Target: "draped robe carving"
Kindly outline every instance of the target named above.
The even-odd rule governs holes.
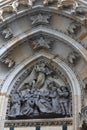
[[[56,72],[55,72],[47,66],[46,65],[45,63],[40,63],[42,64],[36,64],[33,68],[29,76],[28,81],[29,82],[25,83],[11,94],[10,105],[10,109],[8,114],[8,118],[11,119],[19,118],[17,119],[24,118],[34,118],[57,117],[64,117],[68,116],[68,118],[71,114],[70,101],[70,92],[68,86],[62,86],[58,84],[58,79]],[[16,108],[17,106],[17,110]]]

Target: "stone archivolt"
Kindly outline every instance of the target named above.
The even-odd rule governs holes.
[[[43,125],[57,125],[62,124],[65,120],[67,124],[73,125],[73,129],[76,130],[79,128],[77,119],[80,119],[80,123],[83,124],[87,122],[86,108],[82,110],[82,105],[86,106],[85,105],[84,100],[84,95],[82,95],[82,91],[84,91],[84,88],[82,84],[80,84],[83,79],[87,77],[87,75],[82,75],[84,69],[87,61],[87,52],[84,46],[85,42],[84,43],[84,39],[87,35],[85,26],[87,25],[86,22],[87,7],[83,4],[83,6],[79,1],[71,0],[44,0],[39,3],[35,0],[31,1],[32,0],[16,0],[8,4],[4,5],[0,9],[0,41],[1,39],[0,46],[0,60],[10,68],[12,68],[8,70],[8,75],[3,78],[4,80],[1,85],[1,93],[7,93],[7,95],[10,95],[10,99],[8,99],[8,108],[5,107],[6,111],[2,110],[1,115],[5,120],[5,115],[2,114],[7,112],[6,120],[6,125],[11,125],[8,120],[9,118],[14,125],[15,126],[31,126],[37,124],[37,120],[36,122],[35,119],[33,123],[25,121],[20,124],[20,120],[18,121],[13,121],[13,119],[22,119],[39,118],[39,119],[48,117],[49,118],[53,118],[57,117],[58,118],[55,123],[50,121],[44,122],[39,120],[39,123]],[[19,24],[20,28],[15,36],[15,30],[17,29],[17,25],[14,24],[15,28],[11,29],[12,25],[11,25],[14,20],[18,20],[25,17],[27,17],[28,24],[27,29],[21,30],[21,23]],[[51,60],[47,62],[47,58],[43,58],[43,63],[38,61],[38,57],[41,58],[44,56]],[[6,107],[7,99],[1,104],[1,108],[3,109],[3,103]],[[19,46],[22,47],[16,56],[17,46],[19,50]],[[64,18],[64,20],[69,23],[64,25],[62,17]],[[56,63],[61,67],[59,71]],[[80,75],[80,79],[76,74],[76,71]],[[29,61],[37,61],[35,64]],[[26,69],[29,62],[30,67]],[[23,58],[19,58],[22,53]],[[51,66],[55,61],[55,65],[51,67]],[[24,24],[22,24],[23,28],[26,27]],[[79,112],[80,117],[77,116]],[[83,125],[79,126],[83,128]],[[80,97],[83,96],[83,99]],[[81,43],[77,41],[83,42]],[[4,43],[3,45],[2,40]],[[49,65],[47,64],[49,62]],[[24,71],[24,73],[21,72]]]
[[[48,5],[51,3],[51,4],[55,4],[53,3],[57,2],[56,7],[58,10],[58,11],[62,9],[62,10],[67,9],[69,8],[71,13],[73,13],[76,17],[76,13],[78,15],[82,14],[81,15],[85,13],[87,13],[87,9],[86,6],[80,6],[79,2],[78,2],[75,0],[43,0],[42,3],[43,6]],[[33,7],[33,3],[35,3],[35,0],[16,0],[11,3],[11,4],[3,6],[0,10],[0,20],[4,22],[5,20],[3,15],[5,12],[9,13],[13,12],[11,13],[16,13],[17,14],[18,13],[18,9],[19,5],[23,5],[29,7]]]
[[[57,68],[55,68],[55,73],[51,71],[48,68],[52,67],[50,66],[51,67],[47,67],[46,66],[48,66],[49,65],[46,65],[46,61],[44,59],[45,64],[43,63],[39,61],[41,63],[39,64],[37,60],[37,65],[35,65],[34,69],[36,74],[32,74],[33,70],[30,66],[29,69],[29,70],[24,73],[22,77],[16,80],[18,81],[15,83],[14,90],[12,90],[11,97],[12,97],[10,103],[10,109],[8,109],[8,116],[10,119],[25,118],[25,117],[23,111],[23,109],[25,113],[26,111],[25,112],[26,108],[25,105],[21,102],[23,106],[20,106],[20,99],[19,102],[17,102],[16,97],[18,97],[19,96],[19,92],[23,92],[21,93],[24,94],[27,88],[30,92],[31,93],[27,95],[27,96],[31,95],[32,88],[34,87],[34,90],[35,94],[34,95],[33,93],[33,98],[34,104],[39,110],[39,112],[37,113],[39,113],[37,117],[40,116],[41,119],[41,115],[47,114],[50,115],[47,112],[47,107],[44,106],[49,104],[48,99],[50,94],[54,92],[50,91],[51,89],[49,90],[49,87],[48,88],[49,91],[48,91],[46,91],[46,94],[49,93],[47,98],[46,99],[43,95],[43,98],[41,98],[42,94],[41,95],[41,97],[39,94],[39,98],[36,102],[36,100],[34,100],[34,96],[36,95],[38,98],[38,94],[36,94],[36,92],[40,93],[42,92],[43,93],[40,89],[45,88],[45,89],[47,88],[42,86],[44,85],[43,82],[48,79],[49,79],[48,82],[49,80],[48,84],[50,83],[51,83],[55,86],[51,87],[57,89],[56,85],[61,86],[59,87],[60,95],[59,93],[60,100],[57,100],[58,103],[59,101],[61,105],[59,105],[60,107],[60,111],[63,111],[63,114],[65,115],[59,114],[58,109],[57,113],[58,111],[57,117],[64,117],[69,116],[69,117],[71,116],[71,108],[70,108],[66,106],[70,104],[68,104],[67,103],[68,100],[68,103],[71,103],[71,99],[69,95],[67,95],[71,92],[69,91],[67,91],[71,87],[67,86],[68,84],[66,77],[63,75],[61,71],[57,71]],[[23,81],[24,81],[24,80],[27,75],[29,75],[30,78],[27,78],[31,80],[27,82],[23,83],[24,84],[20,86],[20,80]],[[16,109],[18,113],[16,113],[14,114],[15,109],[15,105],[16,107],[17,108],[22,107],[21,111],[19,111],[23,113],[20,113],[24,115],[15,115],[19,113],[20,112]],[[63,82],[63,85],[61,84],[59,84],[58,80],[56,76],[58,76],[55,74],[58,74],[58,75]],[[37,115],[30,116],[33,115],[29,113],[29,116],[26,118],[32,118],[36,116]],[[50,111],[50,114],[54,113],[55,113],[55,110],[54,110],[51,105],[51,110],[53,109],[52,113]],[[19,123],[15,123],[13,120],[13,124],[18,127]],[[64,88],[67,88],[67,90],[66,91],[66,96],[65,94],[65,92],[63,93],[63,91]],[[59,122],[61,123],[60,124],[65,120],[61,120],[63,121],[57,121],[57,124],[59,124]],[[67,123],[70,123],[71,121],[71,119],[67,120],[69,121],[66,120]],[[52,106],[52,97],[50,97],[50,98],[51,102],[50,102]],[[43,105],[41,103],[41,101],[44,101],[45,104]],[[25,86],[26,84],[24,83],[27,83],[27,87],[31,87],[29,89]],[[21,122],[23,123],[22,126],[23,126],[27,123]],[[40,105],[43,107],[41,107],[42,109],[40,109],[40,108],[39,104]],[[10,125],[8,121],[6,124],[9,125]],[[29,101],[27,97],[27,100],[25,97],[26,101]],[[42,123],[44,125],[48,125],[46,122],[46,124]],[[44,107],[45,112],[43,111],[42,110],[43,110]],[[17,90],[20,91],[16,93]],[[56,98],[57,98],[57,96],[53,96]],[[30,126],[31,126],[29,122],[28,124]],[[15,94],[18,94],[18,95],[15,96]],[[63,98],[63,94],[64,94],[65,95]],[[37,88],[39,87],[39,91]],[[19,105],[19,107],[16,106],[17,105]],[[36,85],[37,87],[35,90]],[[66,112],[70,112],[70,113],[68,113]],[[49,64],[51,65],[50,62]],[[34,76],[37,75],[36,77]],[[62,93],[62,98],[61,96]],[[30,82],[30,86],[29,84]],[[46,85],[48,86],[50,86],[48,85]],[[63,87],[63,89],[61,88]],[[67,87],[69,87],[68,89]],[[26,95],[24,96],[26,97]],[[57,109],[56,107],[55,109]],[[27,110],[29,110],[28,108]],[[33,110],[35,110],[34,108]],[[39,71],[36,71],[37,70]],[[28,72],[29,71],[29,74]],[[68,98],[65,98],[66,97]],[[40,104],[39,103],[40,101]],[[67,105],[64,105],[65,104]],[[19,121],[20,123],[20,120]]]

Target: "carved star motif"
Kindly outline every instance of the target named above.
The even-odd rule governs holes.
[[[39,23],[43,22],[41,23],[47,23],[48,25],[49,21],[49,20],[51,16],[52,15],[46,15],[48,14],[44,15],[46,14],[39,14],[31,17],[32,25]]]
[[[49,40],[42,37],[41,37],[38,39],[33,41],[32,43],[33,49],[44,48],[50,49],[50,45],[52,41]]]

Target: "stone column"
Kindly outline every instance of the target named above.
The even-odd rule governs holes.
[[[4,130],[5,119],[7,106],[8,98],[8,96],[4,93],[0,93],[0,130]]]

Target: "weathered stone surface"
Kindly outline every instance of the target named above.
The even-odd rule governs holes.
[[[16,90],[12,92],[10,100],[10,109],[8,113],[8,118],[10,119],[33,118],[39,118],[64,117],[69,116],[71,115],[70,98],[70,93],[68,89],[68,86],[60,86],[57,84],[57,80],[54,78],[53,77],[57,75],[53,74],[53,71],[48,68],[43,62],[42,64],[38,64],[34,66],[33,70],[32,70],[30,75],[31,79],[29,82],[24,84],[21,88]],[[31,76],[32,74],[32,78]]]
[[[80,1],[70,0],[59,0],[61,1],[53,0],[20,0],[6,1],[8,0],[0,2],[0,62],[0,99],[0,130],[4,130],[4,124],[8,126],[12,125],[12,124],[20,129],[26,129],[24,128],[19,128],[22,126],[34,126],[38,124],[45,126],[51,126],[50,129],[52,129],[52,126],[56,125],[59,127],[56,129],[62,129],[62,125],[65,121],[69,129],[69,125],[72,125],[70,129],[79,130],[78,119],[79,121],[78,113],[81,113],[85,119],[80,122],[83,129],[85,129],[86,119],[86,109],[84,113],[81,108],[87,104],[87,91],[83,84],[83,80],[87,78],[87,52],[86,48],[87,34],[87,27],[86,29],[87,21],[87,11],[86,2],[79,0]],[[43,59],[43,65],[42,62],[37,63],[39,58]],[[4,121],[7,119],[6,115],[8,115],[10,120]],[[46,118],[53,118],[50,122]],[[18,119],[21,118],[21,120],[14,120],[12,119]],[[10,100],[8,99],[10,94],[11,97]],[[58,117],[55,121],[54,117]],[[45,118],[43,122],[41,118]],[[39,121],[35,118],[40,118]],[[27,118],[34,118],[30,120]],[[27,120],[22,120],[26,118]]]

